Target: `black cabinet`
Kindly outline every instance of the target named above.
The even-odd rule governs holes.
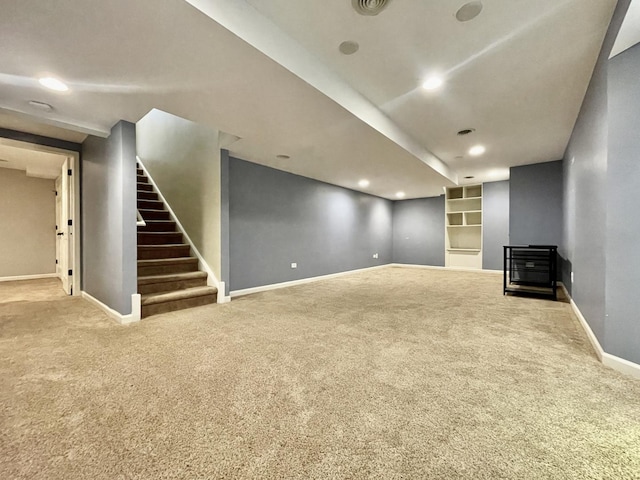
[[[510,293],[522,293],[547,296],[557,300],[557,246],[547,245],[522,245],[520,246],[504,246],[503,273],[503,294]]]

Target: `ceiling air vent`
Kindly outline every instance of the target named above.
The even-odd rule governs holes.
[[[388,4],[390,0],[352,0],[353,7],[356,12],[362,15],[371,16],[378,15]]]

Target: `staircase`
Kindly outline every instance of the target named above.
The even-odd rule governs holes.
[[[137,169],[137,207],[146,225],[137,227],[138,259],[137,265],[138,275],[138,291],[141,295],[141,314],[142,318],[161,313],[215,303],[217,299],[217,287],[207,286],[207,273],[198,270],[198,259],[191,255],[190,246],[184,242],[183,235],[177,230],[176,225],[154,188],[138,164]]]

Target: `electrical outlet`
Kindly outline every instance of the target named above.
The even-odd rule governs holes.
[[[373,256],[374,259],[378,259],[378,253],[374,253]]]
[[[297,263],[291,263],[291,267],[292,269],[296,269],[297,267]]]

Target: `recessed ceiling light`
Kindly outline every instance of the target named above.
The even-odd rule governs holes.
[[[456,19],[460,22],[466,22],[472,20],[478,16],[481,12],[483,8],[483,5],[481,1],[471,1],[462,6],[456,13]]]
[[[49,112],[53,110],[53,108],[51,105],[44,102],[37,101],[33,100],[32,100],[28,102],[30,106],[45,112]]]
[[[357,42],[353,41],[343,41],[339,46],[339,50],[342,54],[347,55],[351,55],[355,53],[359,50],[359,45]]]
[[[362,188],[367,188],[370,184],[369,180],[365,179],[361,179],[358,183],[358,185]]]
[[[444,82],[442,78],[435,76],[433,76],[429,78],[422,84],[422,87],[426,90],[433,90],[437,89],[442,86]]]
[[[276,158],[284,160],[289,159],[290,159],[290,156],[285,154],[280,154],[276,155]]]
[[[43,77],[39,79],[39,83],[43,86],[49,89],[56,91],[64,92],[69,90],[68,86],[65,83],[58,79],[53,77]]]
[[[464,129],[457,132],[457,135],[462,136],[470,134],[476,131],[475,130],[474,128],[467,128],[469,129]]]
[[[479,156],[485,153],[486,149],[484,146],[480,145],[476,145],[471,148],[468,153],[473,156]]]
[[[396,197],[399,198],[404,198],[405,196],[405,192],[401,191],[400,191],[396,193]]]

